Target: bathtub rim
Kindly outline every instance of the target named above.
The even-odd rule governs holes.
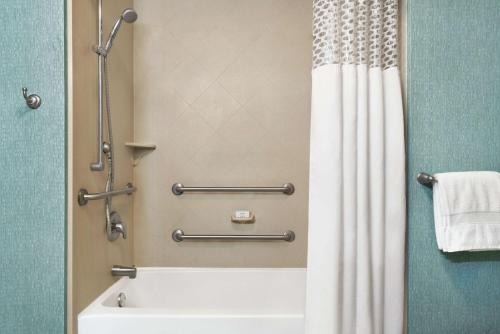
[[[182,318],[191,319],[242,318],[259,318],[264,319],[268,318],[287,319],[295,319],[304,317],[304,313],[268,314],[264,313],[240,314],[196,314],[174,313],[165,313],[164,309],[143,307],[141,308],[123,308],[107,306],[103,305],[110,295],[126,285],[131,278],[126,277],[121,277],[105,290],[77,315],[77,319],[103,318],[111,316],[116,317],[129,317],[132,315],[144,317],[153,317],[160,316],[166,319]],[[244,267],[137,267],[137,276],[140,277],[141,273],[145,272],[149,273],[157,271],[164,272],[240,272],[288,272],[303,273],[305,283],[307,268],[301,267],[280,268],[272,267],[254,267],[250,268]]]

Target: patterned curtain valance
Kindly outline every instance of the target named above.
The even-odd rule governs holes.
[[[314,0],[313,7],[313,68],[328,64],[367,64],[371,67],[381,67],[386,68],[398,66],[398,0]]]

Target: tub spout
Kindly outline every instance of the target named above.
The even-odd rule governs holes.
[[[117,265],[113,265],[111,272],[112,276],[127,276],[131,279],[132,279],[136,278],[137,272],[137,270],[135,266],[130,267],[126,266]]]

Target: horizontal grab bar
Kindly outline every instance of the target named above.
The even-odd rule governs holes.
[[[422,172],[417,174],[417,181],[424,186],[432,188],[432,187],[436,182],[437,184],[437,180],[434,176],[427,173]]]
[[[88,193],[87,189],[81,188],[78,194],[78,202],[80,206],[86,205],[90,200],[98,200],[107,198],[115,196],[127,194],[130,195],[138,189],[131,184],[132,183],[128,183],[125,189],[117,190],[107,192],[93,193]]]
[[[282,193],[288,195],[292,195],[296,189],[292,183],[286,183],[279,187],[191,187],[185,186],[181,183],[175,183],[172,187],[172,193],[177,196],[181,195],[185,192],[208,192],[231,193]]]
[[[177,228],[172,234],[172,239],[177,242],[181,242],[186,240],[201,241],[205,240],[220,241],[282,241],[293,242],[295,239],[295,233],[292,231],[287,231],[281,234],[273,235],[215,235],[210,234],[192,235],[186,235],[183,230]]]

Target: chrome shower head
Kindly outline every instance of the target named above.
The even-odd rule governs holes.
[[[121,16],[121,17],[125,22],[129,23],[133,23],[137,20],[138,16],[135,10],[131,8],[128,8],[124,10]]]
[[[136,21],[138,17],[138,16],[135,10],[131,8],[126,8],[122,13],[120,17],[116,22],[111,31],[107,42],[104,49],[106,54],[109,52],[112,46],[113,41],[117,34],[123,21],[127,22],[128,23],[132,23]]]

